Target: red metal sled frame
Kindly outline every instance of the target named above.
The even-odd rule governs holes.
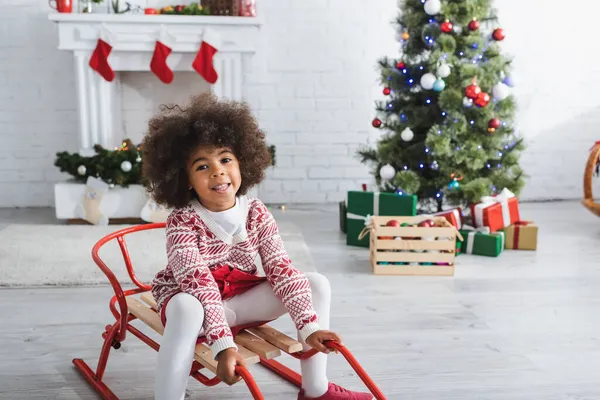
[[[160,345],[129,323],[137,318],[129,312],[125,297],[150,291],[151,286],[140,282],[134,272],[124,236],[131,233],[146,230],[164,228],[166,223],[155,223],[125,228],[114,232],[100,239],[94,246],[91,253],[94,261],[107,277],[115,293],[109,303],[109,308],[116,320],[114,324],[106,326],[102,336],[104,341],[95,373],[83,359],[76,358],[72,360],[75,367],[102,399],[113,400],[118,400],[117,396],[112,392],[103,380],[111,348],[119,349],[128,331],[155,350],[159,351]],[[115,275],[102,260],[98,254],[101,247],[113,239],[117,240],[123,256],[128,275],[137,288],[128,290],[123,290]],[[377,400],[382,400],[386,398],[346,347],[336,342],[326,342],[327,346],[343,355]],[[278,362],[274,360],[267,360],[260,357],[260,363],[286,380],[299,387],[301,386],[301,375]],[[249,371],[242,367],[237,367],[236,372],[242,377],[255,400],[264,400],[263,396]],[[189,375],[206,386],[216,386],[220,381],[217,377],[209,378],[200,372],[204,367],[198,362],[194,361]],[[316,354],[316,350],[312,350],[305,352],[287,353],[297,359],[307,359]],[[114,304],[118,303],[118,310]]]

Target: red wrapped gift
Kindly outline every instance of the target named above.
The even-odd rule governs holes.
[[[489,227],[491,233],[507,227],[520,220],[518,200],[514,194],[509,190],[505,188],[501,193],[496,196],[485,196],[481,198],[481,202],[476,204],[471,204],[470,208],[474,226],[478,228],[481,227]]]
[[[463,215],[462,208],[458,207],[453,209],[447,210],[440,212],[434,214],[434,216],[439,216],[443,217],[455,227],[459,230],[462,229],[463,223]]]

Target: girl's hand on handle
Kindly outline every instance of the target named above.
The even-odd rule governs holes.
[[[332,331],[324,330],[319,330],[310,335],[306,340],[306,344],[307,344],[318,351],[327,354],[333,351],[324,344],[325,341],[335,341],[341,344],[342,340],[340,336]],[[338,352],[334,350],[336,353]]]
[[[247,369],[247,365],[243,357],[237,352],[235,348],[229,348],[222,351],[217,355],[217,377],[223,382],[229,385],[232,385],[242,379],[241,376],[236,374],[235,367],[239,365]]]

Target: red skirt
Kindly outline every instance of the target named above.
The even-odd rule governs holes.
[[[267,277],[260,277],[223,264],[221,264],[211,272],[219,288],[221,294],[222,300],[226,300],[242,293],[265,281]],[[239,331],[248,328],[262,325],[271,321],[262,321],[243,326],[235,327],[231,327],[232,335],[236,336]],[[160,314],[161,320],[164,326],[166,326],[166,308],[172,295],[164,301]],[[205,343],[207,339],[203,336],[198,338],[197,343]]]

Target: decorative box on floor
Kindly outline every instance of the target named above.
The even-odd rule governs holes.
[[[504,229],[503,231],[505,235],[505,249],[522,250],[537,250],[537,245],[538,227],[536,223],[532,221],[519,221],[514,224]]]
[[[375,216],[370,219],[369,229],[370,241],[370,258],[373,274],[378,275],[437,275],[450,276],[454,274],[454,267],[456,243],[457,237],[462,238],[456,229],[443,217],[426,218],[420,217]],[[435,226],[407,226],[421,223],[425,221],[432,221]],[[396,220],[395,225],[406,225],[404,226],[387,226]]]
[[[393,193],[365,192],[366,191],[349,191],[347,200],[347,218],[346,222],[347,236],[346,245],[364,247],[369,248],[369,239],[366,237],[359,239],[361,232],[365,227],[368,216],[416,216],[417,196],[413,195],[400,195]]]
[[[88,223],[100,225],[113,224],[137,224],[147,222],[158,222],[166,219],[165,210],[155,206],[154,202],[149,201],[148,195],[142,185],[131,185],[126,188],[118,186],[110,188],[104,182],[91,178],[87,184],[72,182],[63,182],[55,184],[55,213],[57,219],[65,220],[69,223]]]
[[[461,244],[461,253],[468,254],[492,257],[498,257],[504,249],[505,237],[504,232],[500,232],[490,233],[489,229],[482,230],[468,230],[460,230],[461,235],[463,236],[464,240]]]
[[[343,233],[347,233],[347,208],[346,203],[345,201],[341,201],[340,203],[339,201],[339,221],[340,229]]]
[[[484,227],[489,227],[491,234],[495,232],[511,225],[520,220],[518,199],[511,191],[505,188],[496,196],[485,196],[481,198],[479,203],[470,205],[471,213],[473,221],[473,225],[477,228]]]

